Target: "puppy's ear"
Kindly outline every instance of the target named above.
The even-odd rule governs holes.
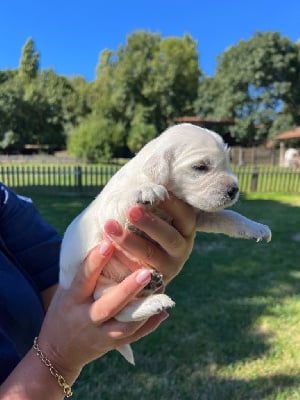
[[[145,160],[143,165],[142,172],[153,182],[164,186],[168,183],[169,179],[170,164],[172,160],[172,153],[170,149],[163,151],[159,150],[151,154],[150,157]]]

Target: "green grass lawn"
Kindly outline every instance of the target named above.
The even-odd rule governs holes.
[[[167,292],[176,302],[176,307],[170,311],[170,316],[156,332],[133,345],[136,359],[135,368],[125,362],[117,352],[113,352],[86,367],[74,388],[74,399],[98,400],[246,400],[250,399],[295,400],[300,398],[300,270],[299,266],[300,246],[300,195],[254,194],[242,197],[234,209],[245,215],[270,225],[273,232],[272,242],[268,244],[230,238],[220,235],[198,234],[192,254],[181,274],[167,287]],[[34,200],[44,217],[62,232],[71,220],[91,199],[87,197],[45,196],[34,196]]]

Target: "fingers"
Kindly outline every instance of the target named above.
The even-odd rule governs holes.
[[[153,268],[157,269],[157,267],[163,263],[165,255],[165,251],[154,243],[129,230],[124,230],[117,221],[110,220],[105,223],[104,228],[107,237],[128,253],[133,256],[132,260],[126,259],[126,256],[122,255],[122,252],[116,252],[116,256],[128,266],[133,271],[141,267],[141,265],[153,267]],[[158,238],[160,247],[162,242],[161,237],[161,232]],[[140,225],[141,226],[147,225],[147,221],[142,221]],[[144,209],[140,210],[144,213]],[[135,209],[140,207],[134,207]],[[138,224],[136,224],[137,228]]]
[[[147,211],[139,206],[135,206],[128,209],[127,217],[131,223],[144,232],[149,236],[163,248],[167,253],[171,253],[175,255],[180,253],[184,244],[184,237],[171,225],[157,216]]]
[[[128,209],[127,216],[129,221],[140,229],[157,242],[168,252],[172,253],[173,249],[178,249],[179,253],[182,249],[181,246],[184,246],[186,238],[194,237],[195,233],[196,219],[195,213],[192,207],[170,194],[169,198],[159,204],[160,208],[164,209],[171,219],[172,223],[171,225],[162,219],[150,212],[146,212],[141,206],[135,206]]]
[[[154,214],[146,210],[141,206],[137,205],[129,208],[127,212],[127,217],[129,221],[139,229],[147,234],[156,244],[122,228],[117,221],[111,220],[107,221],[104,227],[107,237],[134,256],[141,263],[134,266],[134,262],[127,266],[132,270],[138,269],[141,264],[148,265],[164,273],[164,265],[170,264],[170,260],[166,260],[166,254],[173,258],[180,260],[185,260],[190,253],[192,246],[195,233],[196,218],[193,208],[171,195],[169,199],[161,203],[160,207],[164,209],[170,216],[173,220],[171,225]]]
[[[83,301],[88,298],[92,295],[96,286],[97,280],[99,275],[104,267],[108,262],[112,255],[114,250],[113,244],[109,240],[104,240],[100,245],[91,250],[87,257],[81,266],[76,274],[71,286],[71,292],[78,302]]]
[[[147,320],[145,324],[143,324],[141,328],[134,333],[130,338],[130,342],[136,341],[154,331],[160,324],[162,322],[167,319],[169,315],[166,311],[162,311],[162,312],[151,317]]]
[[[145,269],[143,270],[139,270],[133,273],[126,278],[120,283],[106,292],[97,300],[93,303],[90,309],[90,317],[92,321],[96,324],[100,324],[114,317],[120,310],[126,306],[128,302],[134,298],[137,294],[140,291],[148,284],[151,278],[151,272]]]
[[[172,224],[182,236],[187,237],[194,236],[196,223],[196,218],[194,210],[191,206],[180,200],[170,193],[169,198],[164,201],[160,203],[159,207],[165,210],[173,219]]]
[[[168,318],[169,315],[165,310],[155,315],[144,321],[126,323],[117,321],[112,319],[102,324],[101,329],[104,334],[113,339],[119,341],[125,339],[125,343],[135,341],[148,334],[155,330],[159,326],[161,322]]]

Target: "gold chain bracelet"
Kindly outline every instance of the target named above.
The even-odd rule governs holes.
[[[49,370],[52,376],[57,380],[58,384],[62,389],[64,393],[67,398],[71,397],[73,394],[71,387],[68,385],[63,376],[59,374],[59,373],[48,358],[44,355],[39,346],[38,341],[38,337],[35,337],[33,347],[34,350],[36,350],[36,355],[40,358],[43,363]]]

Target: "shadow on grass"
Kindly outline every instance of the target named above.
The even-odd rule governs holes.
[[[258,377],[254,379],[247,379],[227,378],[217,377],[212,374],[206,374],[202,371],[193,371],[188,377],[183,373],[169,374],[169,370],[156,373],[152,371],[145,371],[148,367],[139,368],[140,372],[126,372],[120,368],[114,369],[113,357],[109,357],[110,364],[106,363],[106,371],[99,366],[99,361],[94,363],[95,368],[89,367],[89,374],[85,369],[85,380],[82,376],[81,382],[77,383],[74,389],[76,399],[87,399],[108,400],[115,399],[122,400],[137,399],[146,400],[150,399],[171,400],[237,400],[286,399],[290,400],[300,398],[294,396],[298,392],[294,388],[299,386],[300,379],[299,375],[275,374],[271,377]],[[117,376],[108,372],[118,372]],[[284,396],[282,396],[282,390],[284,390]]]

